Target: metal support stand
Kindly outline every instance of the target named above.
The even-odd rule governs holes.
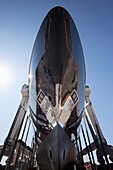
[[[2,157],[7,154],[5,154],[7,149],[8,150],[11,151],[8,153],[11,153],[7,155],[8,157],[8,161],[6,167],[7,170],[8,166],[14,161],[12,161],[15,150],[18,140],[19,135],[23,124],[26,113],[28,109],[29,95],[29,90],[27,85],[24,85],[22,88],[21,92],[22,94],[22,99],[21,101],[15,117],[9,132],[4,143],[4,145],[2,151],[0,155],[0,162],[2,158]]]
[[[92,105],[92,104],[89,97],[90,93],[90,90],[88,86],[86,86],[85,102],[86,100],[85,104],[89,104],[88,103],[90,104],[85,108],[84,112],[84,116],[85,116],[91,132],[92,136],[94,140],[95,145],[95,149],[97,149],[97,158],[100,164],[102,165],[104,169],[106,169],[106,165],[105,167],[106,164],[109,169],[110,170],[109,161],[107,155],[111,155],[109,156],[113,157],[113,150],[111,150],[111,146],[107,145],[107,143],[106,139],[105,139],[99,124],[94,111]],[[105,160],[104,162],[103,155],[105,159]]]

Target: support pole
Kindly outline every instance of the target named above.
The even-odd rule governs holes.
[[[81,128],[84,140],[86,147],[89,159],[91,164],[92,170],[94,170],[94,168],[92,162],[90,153],[87,143],[84,131],[82,126],[81,124]]]
[[[7,137],[6,138],[5,143],[4,141],[4,146],[1,153],[0,158],[0,162],[2,158],[5,153],[6,149],[9,149],[10,151],[8,157],[8,161],[9,159],[7,166],[6,166],[7,168],[10,164],[12,160],[13,154],[15,150],[15,149],[18,139],[22,126],[26,113],[28,109],[29,95],[29,89],[27,85],[24,85],[22,88],[21,92],[22,94],[22,99],[21,101],[15,117],[10,129]]]

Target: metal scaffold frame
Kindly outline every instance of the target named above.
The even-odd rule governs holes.
[[[74,143],[77,150],[78,155],[77,156],[77,160],[75,164],[76,170],[81,170],[88,169],[89,167],[93,170],[97,170],[97,163],[99,163],[101,167],[105,170],[112,170],[111,166],[110,161],[113,162],[113,146],[107,144],[107,142],[103,134],[96,116],[89,96],[90,96],[90,90],[88,86],[86,86],[85,93],[85,106],[82,115],[81,122],[78,128],[78,133],[75,139]],[[32,143],[31,147],[26,147],[29,132],[32,121],[31,115],[27,113],[29,105],[29,87],[26,85],[24,85],[21,91],[22,95],[22,99],[21,101],[15,117],[3,146],[0,153],[0,161],[1,161],[4,155],[8,157],[7,162],[5,169],[6,170],[8,170],[11,165],[19,169],[22,169],[22,162],[24,158],[24,164],[26,164],[26,169],[32,169],[35,165],[38,169],[38,166],[36,162],[36,158],[35,158],[37,146],[35,140],[35,134],[32,139]],[[87,155],[87,161],[83,158]],[[26,132],[26,137],[25,134],[25,130]]]
[[[6,164],[5,170],[9,169],[10,165],[20,168],[21,167],[22,159],[28,159],[27,161],[27,163],[29,159],[29,164],[32,165],[31,158],[32,156],[32,162],[34,159],[32,153],[32,148],[28,146],[27,145],[27,141],[30,128],[31,124],[31,119],[30,114],[28,115],[27,113],[29,105],[29,88],[27,85],[23,85],[21,92],[22,96],[22,98],[19,107],[17,111],[14,119],[8,134],[4,142],[4,144],[1,150],[0,155],[0,161],[2,161],[3,156],[7,156],[8,158]],[[24,139],[25,137],[25,141],[23,141]],[[23,161],[26,162],[26,160]],[[25,133],[26,130],[26,135]]]
[[[96,170],[97,168],[96,164],[100,164],[101,167],[105,170],[111,170],[111,167],[110,162],[113,162],[113,147],[110,145],[108,145],[106,140],[103,134],[98,121],[95,113],[89,96],[90,96],[90,90],[89,86],[86,86],[85,93],[85,106],[82,119],[82,123],[81,123],[79,131],[81,132],[78,140],[79,146],[79,151],[81,155],[83,164],[86,164],[86,168],[90,166],[92,170]],[[89,159],[88,160],[88,164],[84,162],[83,158],[86,154]],[[90,138],[92,137],[92,143],[90,139]],[[94,154],[94,151],[96,151],[96,154]],[[83,144],[83,140],[84,142],[84,147]],[[83,127],[84,125],[84,129]],[[82,143],[81,141],[82,139]]]

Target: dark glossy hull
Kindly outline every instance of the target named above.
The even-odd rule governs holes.
[[[60,7],[56,7],[49,12],[43,22],[37,36],[34,46],[32,54],[30,68],[29,73],[32,77],[29,84],[30,86],[30,109],[33,121],[36,128],[35,136],[36,142],[39,146],[37,150],[37,160],[39,165],[42,170],[62,170],[68,168],[72,169],[73,166],[76,161],[76,150],[74,145],[72,141],[75,140],[76,142],[77,132],[77,127],[80,125],[76,123],[76,126],[71,126],[78,121],[79,117],[82,113],[84,105],[84,98],[85,76],[85,67],[83,54],[81,44],[77,30],[73,21],[68,12],[64,9]],[[72,136],[73,133],[74,139]]]

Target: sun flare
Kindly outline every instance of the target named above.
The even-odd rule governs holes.
[[[0,66],[0,87],[2,85],[3,86],[7,85],[11,80],[11,76],[10,72],[7,68],[3,67]]]

